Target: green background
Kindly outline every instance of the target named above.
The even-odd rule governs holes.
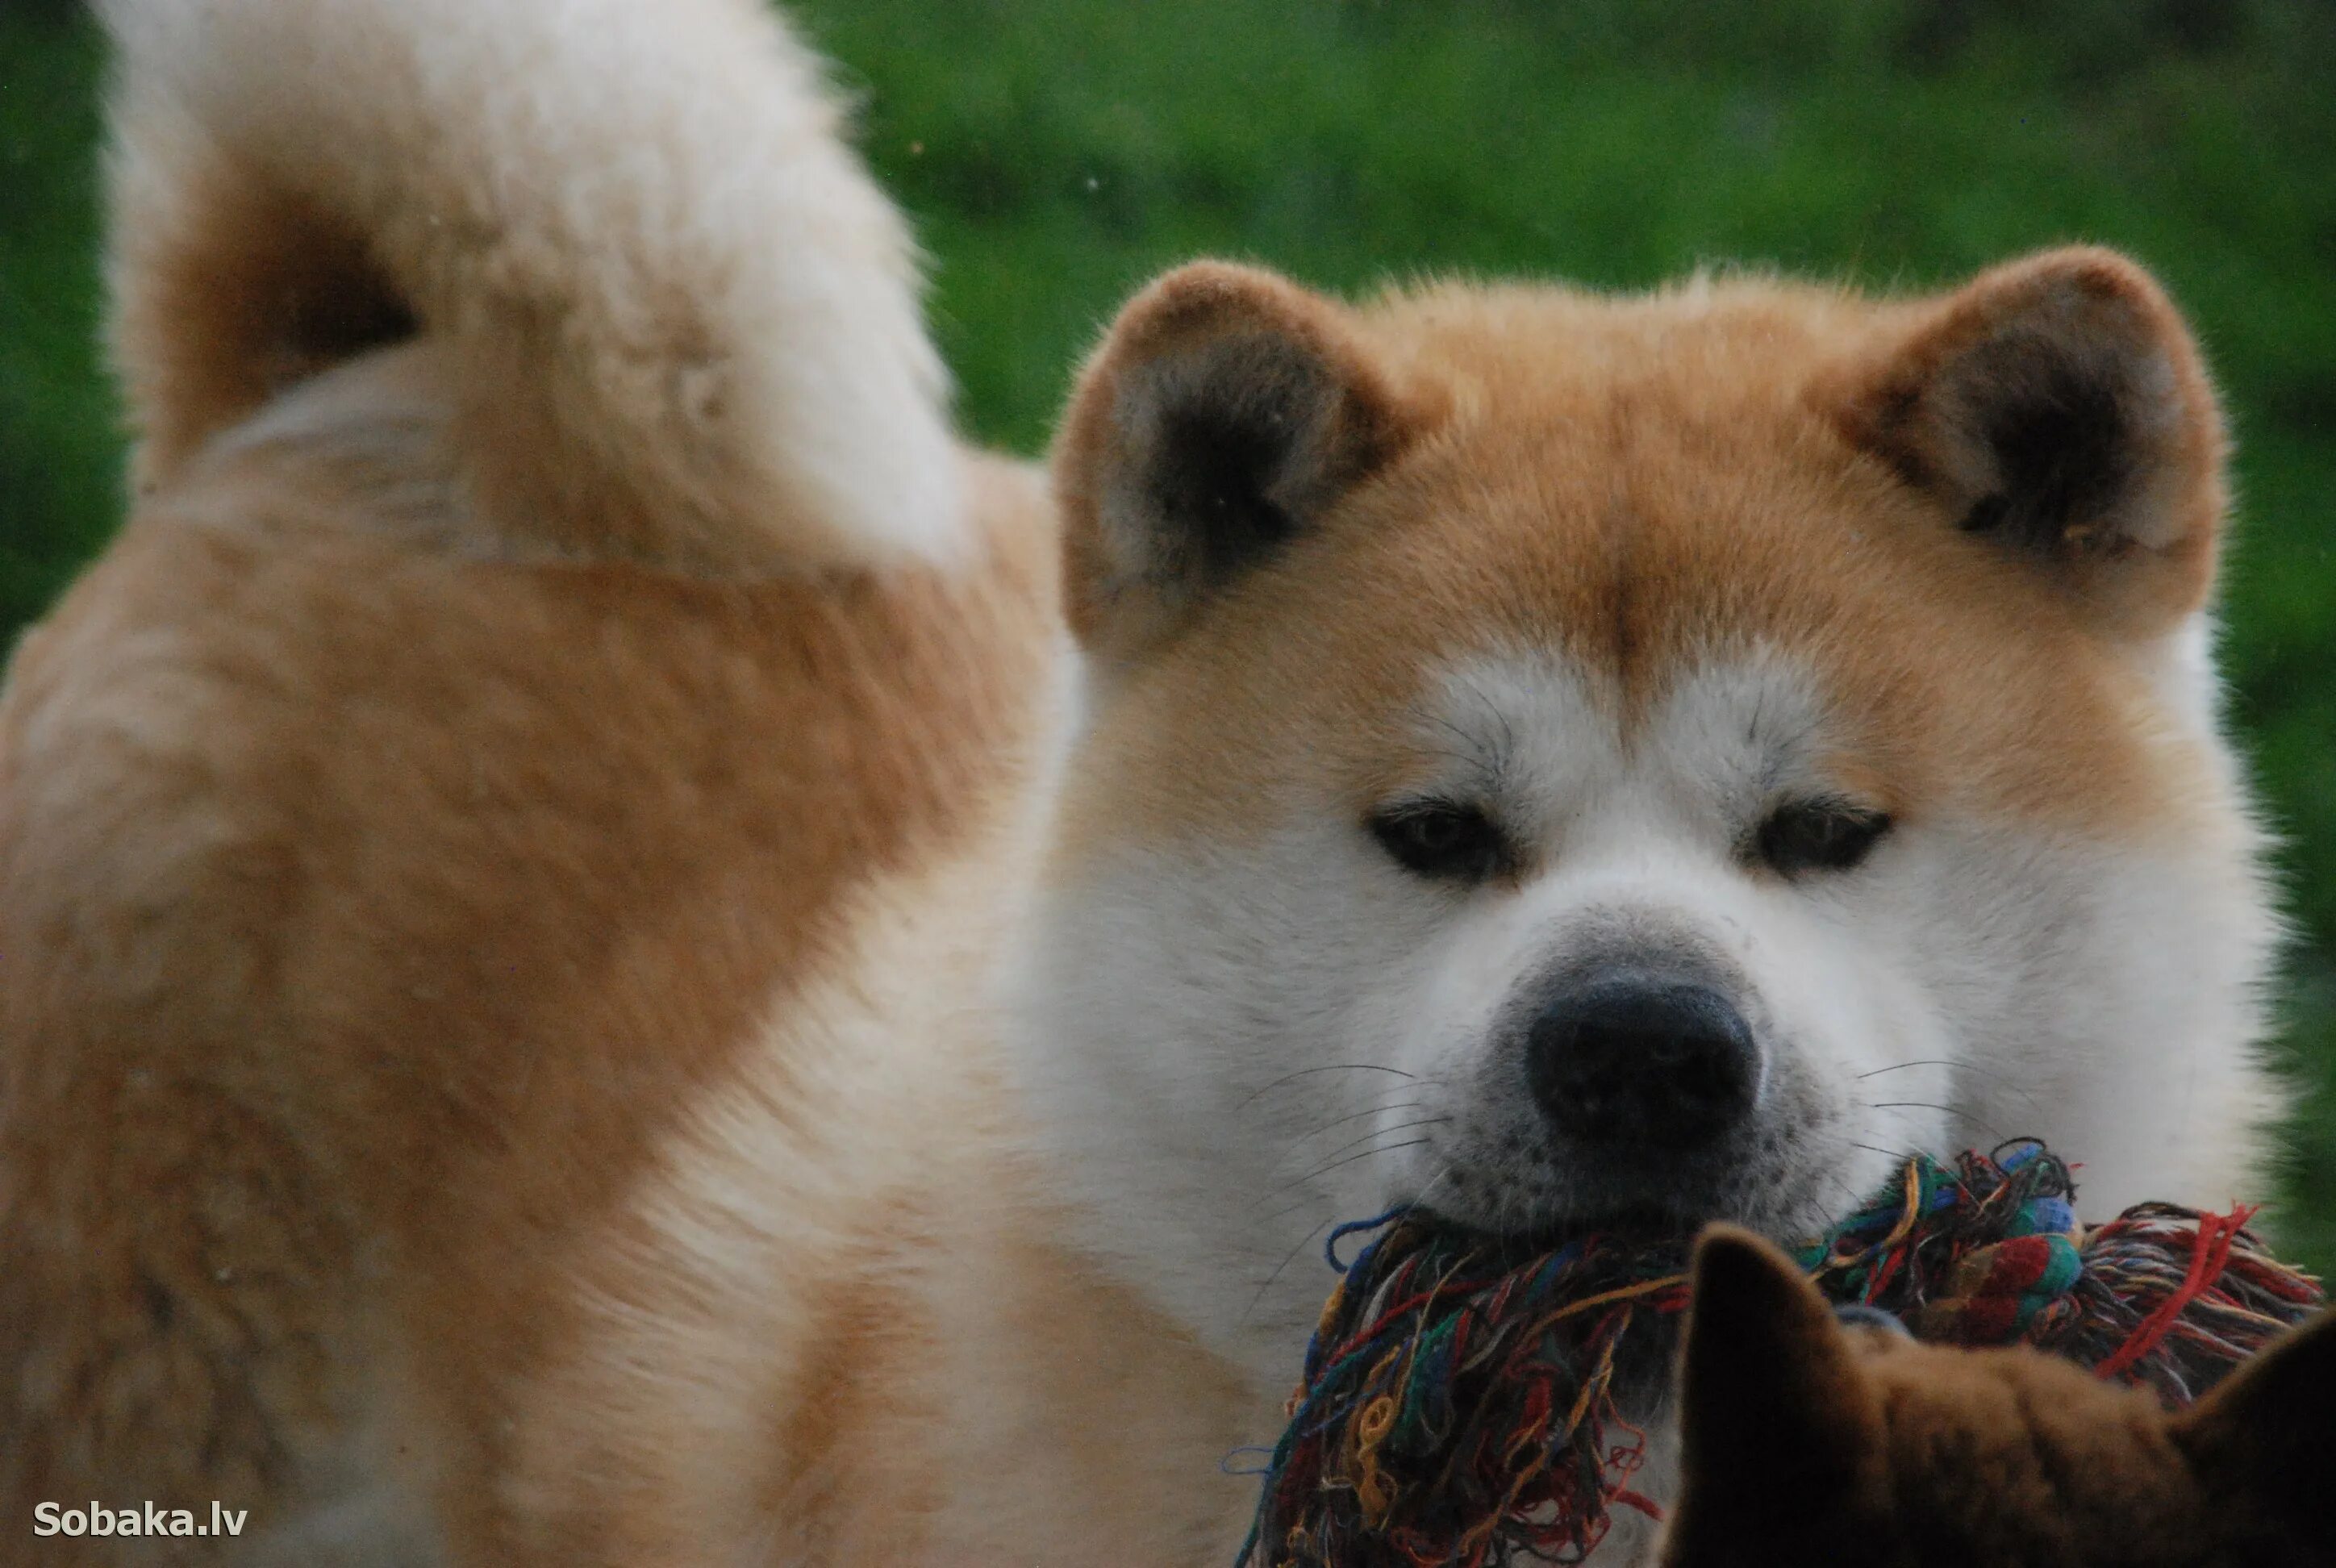
[[[2336,0],[1384,0],[816,1],[801,15],[863,100],[867,150],[881,177],[915,214],[936,266],[936,318],[975,433],[1025,452],[1040,447],[1072,364],[1124,294],[1157,268],[1203,251],[1255,258],[1335,288],[1429,272],[1540,274],[1604,286],[1643,287],[1704,262],[1746,260],[1881,285],[1940,284],[2023,248],[2078,239],[2124,247],[2157,270],[2194,317],[2226,393],[2238,439],[2239,547],[2224,587],[2233,706],[2279,828],[2298,931],[2280,1050],[2302,1089],[2281,1194],[2286,1245],[2324,1268],[2336,1260]],[[97,362],[97,38],[65,0],[0,0],[0,638],[11,639],[102,542],[121,512],[117,414]]]

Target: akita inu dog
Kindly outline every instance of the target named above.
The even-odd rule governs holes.
[[[0,1501],[248,1508],[246,1534],[174,1546],[244,1563],[1224,1563],[1255,1495],[1227,1452],[1271,1437],[1324,1286],[1311,1249],[1332,1224],[1409,1202],[1494,1231],[1723,1217],[1791,1233],[1854,1200],[1905,1150],[2025,1132],[2084,1162],[2088,1201],[2229,1198],[2270,1098],[2251,1047],[2273,926],[2238,769],[2218,733],[2208,606],[2225,498],[2216,405],[2181,318],[2139,268],[2094,249],[2038,255],[1934,297],[1883,299],[1749,277],[1607,298],[1552,287],[1433,287],[1350,307],[1250,268],[1195,264],[1139,295],[1085,369],[1053,460],[1060,531],[1022,471],[952,448],[900,223],[844,151],[812,65],[748,0],[116,0],[115,345],[140,433],[137,516],[14,662],[0,752]]]

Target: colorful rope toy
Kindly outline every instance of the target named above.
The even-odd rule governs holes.
[[[1581,1562],[1604,1536],[1617,1506],[1660,1514],[1630,1485],[1645,1444],[1619,1409],[1615,1384],[1667,1367],[1677,1317],[1687,1305],[1687,1239],[1650,1243],[1594,1234],[1531,1253],[1398,1211],[1335,1231],[1326,1251],[1343,1279],[1326,1305],[1240,1562],[1246,1568],[1479,1568],[1514,1561]],[[2069,1167],[2032,1140],[1943,1163],[1915,1155],[1877,1196],[1799,1254],[1828,1298],[1887,1310],[1924,1340],[1974,1347],[2029,1343],[2183,1405],[2325,1299],[2318,1281],[2271,1260],[2246,1227],[2251,1207],[2219,1215],[2149,1203],[2088,1230],[2076,1222]],[[1350,1265],[1339,1262],[1338,1243],[1358,1232],[1373,1236]]]

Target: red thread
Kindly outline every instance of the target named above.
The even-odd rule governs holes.
[[[2158,1347],[2187,1305],[2218,1280],[2227,1263],[2234,1238],[2256,1210],[2250,1205],[2236,1205],[2229,1215],[2201,1214],[2191,1263],[2183,1283],[2152,1311],[2120,1347],[2096,1367],[2097,1375],[2105,1380],[2117,1377]]]

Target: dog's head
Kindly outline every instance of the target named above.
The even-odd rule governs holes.
[[[2105,1382],[2074,1363],[2031,1349],[1961,1350],[1918,1344],[1900,1331],[1844,1326],[1791,1261],[1752,1235],[1718,1228],[1698,1246],[1681,1375],[1683,1484],[1660,1557],[1665,1568],[1722,1568],[1786,1563],[2065,1564],[2180,1568],[2336,1563],[2324,1491],[2336,1474],[2322,1431],[2336,1378],[2336,1319],[2326,1315],[2275,1342],[2187,1411],[2169,1416],[2151,1393]]]
[[[1206,263],[1172,273],[1133,301],[1083,377],[1057,451],[1074,628],[1090,656],[1085,709],[1027,969],[1026,1065],[1044,1128],[1101,1216],[1095,1237],[1208,1335],[1288,1372],[1322,1281],[1295,1257],[1333,1223],[1412,1201],[1492,1231],[1730,1217],[1781,1232],[1851,1205],[1903,1151],[2064,1133],[2085,1074],[2184,1071],[2145,1057],[2195,1030],[2241,1037],[2264,936],[2244,816],[2215,734],[2204,618],[2224,504],[2219,419],[2192,344],[2158,287],[2113,255],[2063,250],[1998,270],[1946,297],[1890,303],[1766,281],[1698,282],[1645,298],[1603,299],[1551,288],[1436,287],[1354,309],[1255,270]]]

